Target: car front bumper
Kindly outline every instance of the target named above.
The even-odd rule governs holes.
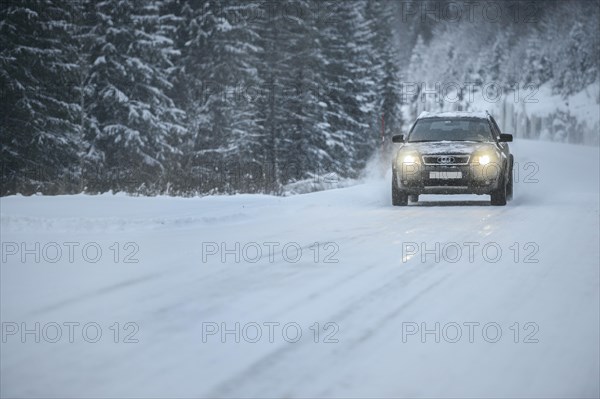
[[[490,194],[499,187],[502,169],[499,165],[491,164],[484,166],[471,164],[465,165],[435,165],[413,164],[405,164],[396,168],[397,187],[408,194]]]

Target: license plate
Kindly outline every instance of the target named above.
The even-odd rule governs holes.
[[[430,173],[430,179],[458,179],[462,178],[462,172],[458,171],[433,171],[431,172]]]

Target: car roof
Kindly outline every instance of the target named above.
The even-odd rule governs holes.
[[[469,112],[461,111],[439,112],[431,112],[423,111],[418,117],[417,119],[428,118],[475,118],[488,119],[490,115],[485,111],[479,111]]]

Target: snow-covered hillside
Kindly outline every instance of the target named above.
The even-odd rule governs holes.
[[[1,393],[3,397],[334,397],[599,397],[599,148],[521,140],[511,144],[518,166],[515,199],[505,207],[491,207],[487,196],[422,196],[420,202],[406,207],[391,207],[389,179],[372,179],[347,188],[287,197],[246,195],[193,198],[105,196],[1,197],[2,260],[1,271]]]

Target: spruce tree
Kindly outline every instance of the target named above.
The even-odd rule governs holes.
[[[78,175],[77,152],[80,139],[76,123],[79,112],[76,90],[77,49],[70,37],[72,30],[73,9],[70,3],[62,2],[29,0],[21,2],[1,2],[0,39],[0,82],[2,89],[0,100],[2,119],[0,130],[2,169],[2,195],[20,193],[30,194],[38,191],[52,193],[75,191]]]

